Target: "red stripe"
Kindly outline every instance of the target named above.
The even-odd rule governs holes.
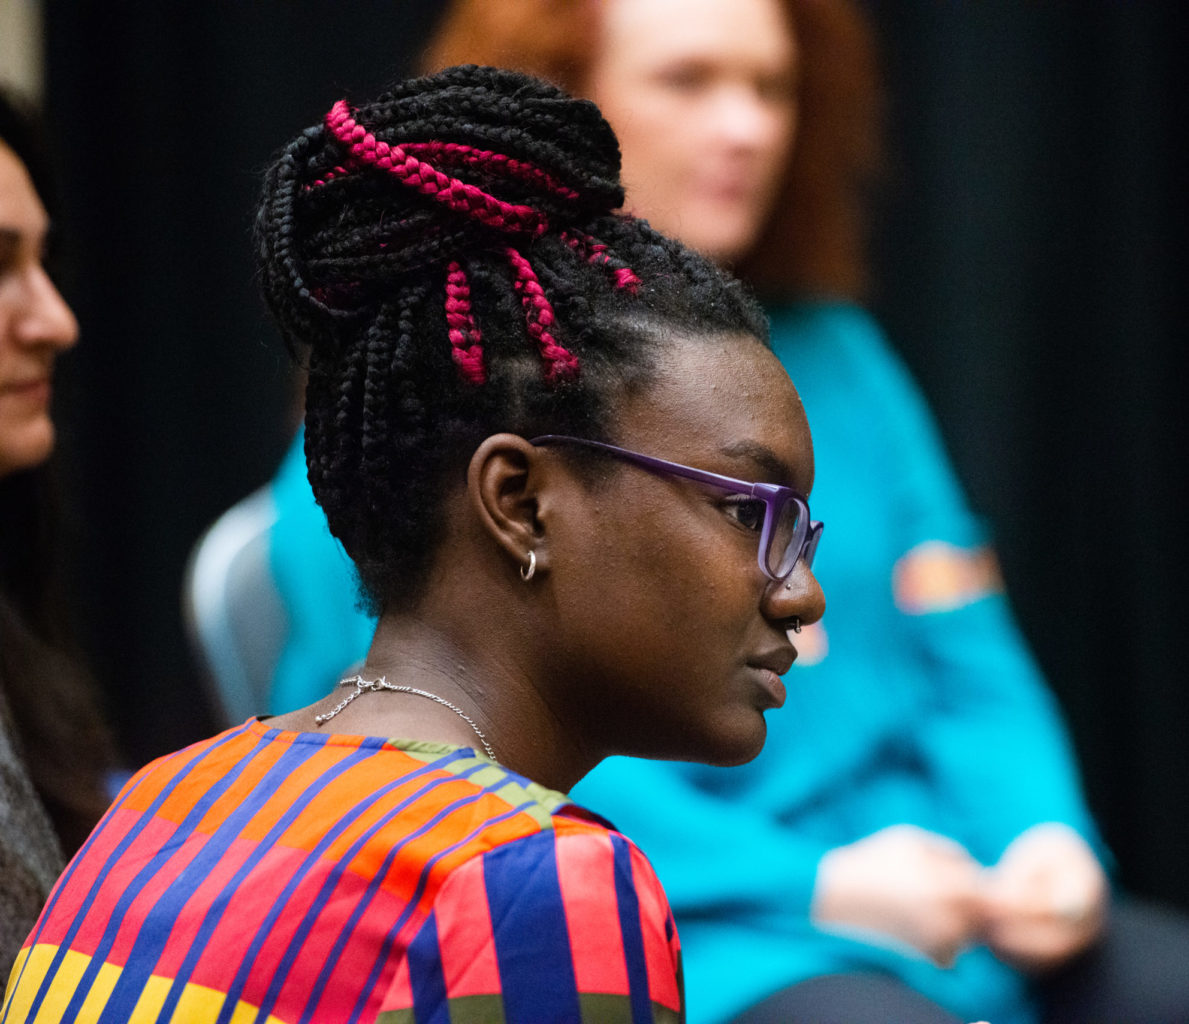
[[[583,829],[581,833],[556,836],[557,868],[570,939],[577,988],[581,992],[627,995],[630,989],[618,913],[614,876],[614,858],[609,836],[605,832]]]
[[[435,905],[443,972],[448,998],[495,993],[501,991],[496,951],[481,858],[475,858],[454,871],[440,893]]]
[[[681,998],[677,981],[677,971],[679,960],[679,943],[674,926],[671,940],[666,934],[666,925],[671,919],[671,913],[661,885],[651,865],[638,848],[632,845],[630,852],[634,882],[639,902],[642,931],[649,984],[650,998],[655,1002],[676,1010],[680,1007]]]

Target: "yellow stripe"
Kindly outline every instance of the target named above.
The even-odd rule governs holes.
[[[40,944],[30,950],[22,950],[15,962],[4,1007],[11,1020],[26,1021],[42,979],[50,967],[59,947]],[[33,1024],[54,1024],[62,1018],[91,958],[77,951],[67,951]],[[189,982],[184,988],[170,1021],[179,1024],[216,1019],[226,1000],[225,992]],[[82,1024],[98,1021],[121,973],[119,965],[103,963],[76,1019]],[[129,1024],[148,1024],[156,1021],[167,997],[173,979],[153,975],[148,980],[129,1019]],[[256,1019],[259,1007],[240,1000],[231,1016],[231,1024],[248,1024]],[[286,1024],[281,1018],[269,1014],[267,1024]],[[27,960],[28,964],[18,989],[13,986]]]

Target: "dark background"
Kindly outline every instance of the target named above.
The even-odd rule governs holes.
[[[994,529],[1019,617],[1071,721],[1093,807],[1131,888],[1189,906],[1189,746],[1185,483],[1187,426],[1184,277],[1180,267],[1185,211],[1186,17],[1175,4],[904,0],[869,4],[882,46],[891,96],[892,182],[877,223],[875,308],[932,401],[972,502]],[[48,104],[60,160],[76,274],[68,291],[83,324],[83,343],[63,369],[66,451],[78,552],[77,599],[85,638],[128,756],[136,764],[215,728],[182,630],[178,598],[184,563],[195,538],[221,511],[269,478],[290,436],[294,395],[288,364],[257,299],[250,258],[250,216],[261,172],[272,151],[348,90],[365,93],[406,67],[439,5],[423,0],[299,4],[288,0],[208,0],[202,3],[48,4]]]

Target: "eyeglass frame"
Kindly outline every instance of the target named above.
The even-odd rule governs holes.
[[[546,446],[559,443],[574,444],[606,453],[633,463],[653,472],[674,475],[733,493],[746,495],[764,501],[765,513],[757,554],[757,561],[762,572],[773,582],[783,582],[792,574],[799,562],[804,561],[807,568],[811,568],[825,523],[811,519],[808,499],[794,488],[770,483],[745,481],[636,452],[603,442],[563,435],[548,434],[529,439],[529,443],[535,446]],[[797,520],[806,523],[796,555],[787,571],[781,575],[774,574],[766,564],[780,512],[789,501],[797,503],[805,514]]]

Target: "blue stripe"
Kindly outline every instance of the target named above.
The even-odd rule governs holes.
[[[303,1011],[299,1024],[307,1024],[312,1018],[330,975],[336,965],[347,942],[353,934],[358,922],[381,887],[399,850],[415,837],[424,833],[454,809],[472,802],[488,790],[480,790],[453,803],[416,831],[405,836],[391,848],[338,934],[311,989],[311,997]],[[424,868],[413,895],[398,917],[396,926],[398,930],[408,918],[424,887]],[[461,778],[465,779],[487,765],[481,763],[437,782],[434,786]],[[373,832],[387,825],[408,805],[407,801],[386,814],[376,825]],[[372,988],[378,971],[374,962],[370,979],[361,991],[360,1004],[364,1003]],[[336,870],[334,881],[341,875],[344,864],[355,854],[353,849]],[[307,932],[312,921],[308,914],[302,928]],[[332,886],[329,879],[323,890],[328,895]],[[356,845],[362,847],[363,841]],[[433,787],[426,787],[424,792]]]
[[[199,746],[192,761],[181,770],[136,823],[130,829],[108,858],[108,863],[118,860],[153,819],[160,807],[173,793],[194,768],[244,731],[245,726],[226,734],[208,746]],[[82,926],[106,877],[104,872],[100,871],[80,907],[43,978],[29,1012],[29,1019],[36,1018],[52,983],[79,930]],[[72,1019],[86,995],[100,963],[101,957],[97,952],[78,986],[65,1016]],[[126,897],[116,909],[125,912],[130,899]],[[252,758],[250,752],[244,763]],[[85,982],[87,991],[81,991]]]
[[[450,1024],[450,1016],[435,915],[431,913],[410,944],[407,953],[408,966],[412,989],[414,1014],[417,1024]]]
[[[67,889],[70,881],[78,867],[87,857],[97,835],[113,814],[122,808],[144,781],[145,774],[133,778],[129,787],[108,809],[68,865],[53,888],[29,942],[30,949],[37,945],[45,925],[50,919],[63,891]],[[14,991],[18,988],[28,963],[27,958],[19,974],[10,980],[10,988]],[[10,1004],[4,1007],[4,1015],[0,1020],[0,1024],[7,1024]],[[185,751],[180,751],[167,756],[164,760],[169,762]]]
[[[350,862],[370,839],[393,818],[439,785],[455,780],[458,776],[452,774],[442,779],[433,778],[386,813],[359,837],[330,870],[295,930],[274,973],[259,1011],[266,1016],[271,1013],[296,958]],[[307,857],[275,904],[238,971],[229,992],[229,999],[219,1018],[219,1024],[226,1024],[247,980],[256,954],[296,887],[321,860],[321,855],[353,822],[389,792],[423,776],[433,773],[452,762],[469,756],[460,750],[392,781],[354,807],[338,820],[326,836]],[[327,957],[318,981],[310,988],[314,999],[307,1004],[303,1019],[308,1017],[322,990],[323,978],[338,957],[338,947]],[[362,906],[357,906],[352,921],[362,912]]]
[[[82,979],[88,991],[114,944],[128,911],[141,892],[184,848],[214,804],[247,769],[271,740],[259,738],[248,756],[237,762],[230,772],[223,775],[195,802],[166,842],[158,847],[121,896],[103,931],[103,935]],[[144,924],[152,926],[141,944],[142,925],[115,987],[100,1015],[100,1024],[119,1024],[130,1017],[141,990],[156,963],[157,956],[150,957],[149,950],[157,950],[158,957],[177,913],[193,893],[193,887],[185,887],[177,896],[175,915],[163,923],[160,916],[147,918]],[[206,874],[183,870],[179,879],[164,890],[168,895],[182,879],[190,879],[198,886]],[[81,984],[67,1008],[67,1014],[80,1010],[84,997]],[[201,846],[206,847],[210,840],[206,837]],[[134,985],[129,1002],[130,985]]]
[[[100,1021],[120,1022],[128,1018],[166,948],[173,926],[198,887],[202,884],[283,782],[309,758],[323,749],[324,743],[301,742],[290,746],[254,787],[248,796],[207,840],[198,854],[162,895],[147,916]],[[168,1022],[213,932],[222,919],[226,906],[255,865],[266,855],[271,845],[327,784],[351,766],[373,755],[374,750],[362,747],[352,751],[313,782],[274,825],[208,907],[172,983],[157,1020]]]
[[[505,1010],[509,1021],[581,1021],[574,965],[557,867],[555,834],[551,831],[530,835],[484,856],[484,873]]]
[[[531,799],[492,818],[485,819],[469,834],[454,844],[434,854],[423,867],[415,890],[404,910],[388,933],[376,957],[366,983],[359,997],[350,1019],[352,1023],[358,1021],[366,1008],[368,995],[375,986],[400,931],[408,921],[428,884],[429,876],[433,867],[441,858],[454,852],[474,840],[492,825],[513,817],[535,803]],[[373,885],[373,890],[378,887],[379,881],[387,872],[396,854],[395,849],[388,856]],[[349,933],[345,928],[335,948],[341,949],[341,944]],[[483,791],[490,792],[502,787],[504,779]]]
[[[629,984],[630,1001],[633,1024],[652,1024],[653,1017],[638,896],[634,884],[629,843],[621,836],[611,832],[610,837],[613,849],[615,885],[619,920]]]

